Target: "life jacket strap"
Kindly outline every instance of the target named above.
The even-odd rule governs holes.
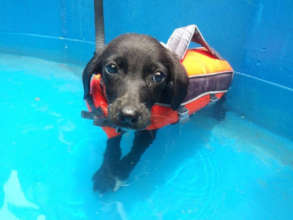
[[[177,109],[178,117],[178,122],[180,123],[184,123],[188,121],[190,117],[189,116],[189,111],[185,106],[181,106]]]
[[[214,102],[218,101],[218,96],[217,98],[216,94],[210,94],[210,103],[214,103]]]
[[[81,111],[81,117],[86,119],[93,120],[93,124],[97,126],[107,126],[112,125],[106,118],[101,108],[100,107],[96,108],[91,98],[89,98],[88,100],[87,98],[87,103],[90,109],[90,111]]]
[[[81,117],[86,119],[93,120],[93,124],[97,126],[99,126],[106,127],[106,126],[110,127],[115,128],[111,122],[110,123],[99,108],[93,112],[85,111],[81,111]]]
[[[81,116],[82,118],[94,120],[96,116],[95,115],[93,112],[90,112],[82,110],[81,112]]]

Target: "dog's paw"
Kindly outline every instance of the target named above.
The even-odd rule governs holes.
[[[114,190],[116,185],[116,178],[110,173],[106,171],[108,170],[103,169],[99,169],[94,175],[92,179],[93,181],[93,190],[95,191],[99,191],[100,193],[104,193],[111,190]]]
[[[125,181],[123,181],[109,173],[103,169],[100,169],[94,174],[93,179],[92,177],[94,183],[93,188],[94,191],[99,191],[100,193],[104,193],[111,190],[115,192],[121,188],[121,187],[126,186]]]

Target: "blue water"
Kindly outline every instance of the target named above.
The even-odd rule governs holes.
[[[114,193],[108,193],[102,196],[92,191],[91,176],[100,165],[105,147],[106,137],[100,128],[93,126],[90,121],[80,118],[80,111],[86,107],[82,99],[81,67],[52,62],[30,57],[0,54],[0,93],[1,114],[0,132],[1,136],[0,149],[0,220],[36,220],[123,219],[165,219],[191,219],[210,220],[224,219],[291,220],[293,207],[293,142],[275,134],[247,120],[244,115],[228,112],[225,120],[220,122],[211,117],[204,111],[198,113],[186,124],[166,127],[158,132],[157,139],[144,155],[128,180],[127,185]],[[123,154],[128,151],[133,134],[128,133],[123,140]]]

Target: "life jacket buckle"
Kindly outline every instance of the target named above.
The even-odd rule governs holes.
[[[214,102],[218,101],[218,99],[216,95],[214,94],[210,94],[210,102],[212,103],[216,103]]]
[[[183,106],[180,106],[177,111],[178,113],[179,122],[182,123],[184,123],[188,121],[189,119],[189,110]]]

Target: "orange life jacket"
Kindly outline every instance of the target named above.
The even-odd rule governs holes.
[[[151,110],[151,123],[145,130],[150,130],[157,129],[165,126],[171,124],[186,120],[189,116],[207,105],[211,102],[219,99],[227,92],[233,77],[233,70],[229,63],[225,60],[215,57],[204,48],[188,49],[184,57],[181,62],[185,68],[189,78],[189,83],[187,95],[181,106],[177,111],[165,105],[157,104],[154,105]],[[93,103],[96,108],[100,108],[106,118],[108,114],[108,105],[104,94],[105,94],[101,86],[101,75],[93,75],[91,82],[91,94],[93,99]],[[110,127],[102,127],[109,139],[120,134],[121,133],[114,128]],[[91,109],[88,104],[89,112]]]

